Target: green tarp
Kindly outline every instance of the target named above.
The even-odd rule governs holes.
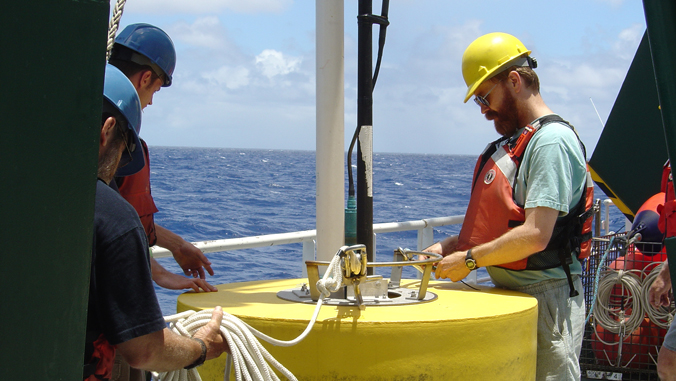
[[[662,168],[668,157],[661,117],[657,90],[648,37],[646,31],[640,44],[598,143],[589,162],[594,180],[619,209],[631,220],[642,204],[649,198],[660,191],[661,176]]]

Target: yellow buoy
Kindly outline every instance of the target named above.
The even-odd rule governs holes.
[[[526,294],[478,285],[479,291],[458,283],[432,281],[427,289],[438,296],[435,300],[423,303],[393,306],[367,306],[363,311],[355,306],[323,306],[313,329],[303,341],[293,347],[276,347],[261,340],[267,350],[300,380],[324,381],[333,380],[474,380],[530,380],[535,379],[537,306],[536,299]],[[276,293],[307,283],[306,279],[256,281],[218,285],[219,293],[184,293],[178,297],[177,311],[210,309],[220,305],[227,312],[238,317],[258,330],[279,340],[292,340],[302,333],[312,316],[315,305],[292,302],[279,298]],[[223,381],[226,356],[206,362],[198,369],[203,380]],[[417,288],[418,280],[406,280],[401,287]]]

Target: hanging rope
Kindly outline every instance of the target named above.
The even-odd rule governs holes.
[[[674,317],[674,311],[673,306],[666,307],[661,305],[657,308],[653,307],[649,299],[649,294],[650,288],[654,282],[662,268],[665,266],[663,262],[653,268],[645,278],[643,281],[642,296],[644,308],[646,313],[652,322],[653,322],[661,328],[668,329]]]
[[[610,241],[607,248],[598,263],[596,269],[595,279],[593,292],[593,296],[589,312],[585,320],[585,325],[587,324],[594,312],[594,307],[596,303],[598,292],[598,288],[600,273],[607,256],[610,252],[615,242],[615,236]]]
[[[603,277],[599,282],[598,293],[598,297],[594,306],[596,310],[593,316],[596,322],[605,329],[618,335],[622,338],[629,335],[637,329],[643,321],[644,315],[644,308],[641,296],[642,292],[641,278],[636,273],[641,271],[630,270],[628,271],[620,270],[616,271],[612,270],[606,270]],[[619,295],[614,294],[615,286],[621,286],[622,293]],[[617,306],[611,299],[621,298],[621,305]]]
[[[310,332],[316,321],[325,297],[338,290],[342,285],[342,275],[340,261],[341,248],[332,260],[322,279],[317,282],[317,287],[321,293],[312,317],[305,331],[296,338],[289,341],[281,341],[265,335],[233,315],[224,312],[220,330],[229,346],[231,352],[230,359],[234,365],[236,381],[258,381],[279,380],[279,378],[268,364],[269,363],[289,380],[297,381],[296,377],[272,356],[260,343],[256,337],[276,346],[286,347],[295,345],[304,339]],[[169,327],[174,333],[187,337],[192,337],[197,331],[211,320],[212,309],[196,312],[191,310],[165,317],[165,321],[169,323]],[[161,373],[153,372],[153,379],[159,381],[201,381],[200,373],[195,368],[188,370],[184,369]],[[231,370],[229,362],[225,374],[226,380]]]
[[[106,56],[106,62],[109,58],[114,44],[115,37],[117,33],[122,15],[124,6],[127,0],[118,0],[113,10],[113,14],[110,21],[108,31],[107,51]]]
[[[332,292],[336,292],[342,287],[343,283],[343,278],[340,263],[340,254],[343,248],[341,248],[338,252],[333,258],[328,267],[322,279],[318,280],[316,285],[321,294],[321,299],[329,297]]]

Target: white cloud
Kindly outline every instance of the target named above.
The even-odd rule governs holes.
[[[209,81],[219,85],[223,85],[230,89],[236,89],[249,84],[249,70],[243,67],[233,67],[223,66],[214,71],[204,73],[202,76]]]
[[[639,24],[635,24],[630,27],[621,31],[613,47],[614,50],[624,59],[632,59],[635,53],[634,49],[638,45],[644,34],[645,30],[645,25]]]
[[[609,5],[614,8],[619,8],[622,4],[625,1],[623,0],[597,0],[601,3],[605,3]]]
[[[256,56],[255,61],[256,65],[261,68],[262,74],[271,79],[272,78],[279,75],[284,75],[298,71],[298,70],[303,59],[291,57],[285,57],[283,53],[270,49],[266,49],[257,56]]]
[[[230,11],[240,13],[252,14],[257,13],[279,13],[291,6],[294,0],[193,0],[189,1],[181,0],[164,0],[161,2],[154,0],[135,0],[129,3],[129,9],[139,13],[158,14],[170,14],[174,13],[195,14],[212,14],[217,12]]]
[[[542,63],[538,70],[546,103],[576,126],[591,153],[602,128],[589,99],[593,100],[602,118],[606,120],[645,29],[639,3],[614,0],[596,0],[587,3],[593,12],[571,26],[568,17],[553,20],[534,16],[529,27],[511,24],[507,16],[513,9],[495,0],[490,0],[488,6],[495,11],[479,15],[454,3],[452,13],[442,11],[451,3],[443,0],[416,1],[402,0],[392,4],[382,67],[374,93],[374,147],[375,151],[455,153],[474,154],[497,136],[490,122],[484,119],[475,105],[461,103],[466,89],[460,70],[461,56],[467,45],[479,35],[496,30],[508,31],[520,37]],[[197,145],[312,149],[315,113],[314,2],[285,0],[169,0],[163,3],[147,0],[129,1],[123,22],[149,22],[166,30],[175,42],[178,55],[174,84],[157,95],[156,104],[144,112],[144,133],[155,145]],[[347,145],[352,134],[356,119],[357,38],[356,3],[346,4],[344,57],[345,61],[345,114]],[[564,15],[577,14],[582,0],[566,5]],[[526,1],[548,9],[548,2]],[[290,139],[289,130],[304,138]],[[377,41],[377,28],[374,28],[374,45]]]
[[[224,48],[227,44],[225,38],[225,32],[216,16],[208,16],[210,17],[199,18],[191,24],[182,21],[172,28],[172,35],[174,39],[179,40],[190,45],[205,48],[212,50],[216,50]]]

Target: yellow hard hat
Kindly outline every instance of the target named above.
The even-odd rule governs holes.
[[[515,37],[509,34],[497,32],[484,35],[473,41],[466,49],[462,58],[462,72],[465,82],[468,87],[464,102],[467,102],[477,88],[486,80],[501,72],[502,70],[514,65],[524,65],[525,62],[530,65],[529,54],[532,52],[526,48],[523,43]]]

